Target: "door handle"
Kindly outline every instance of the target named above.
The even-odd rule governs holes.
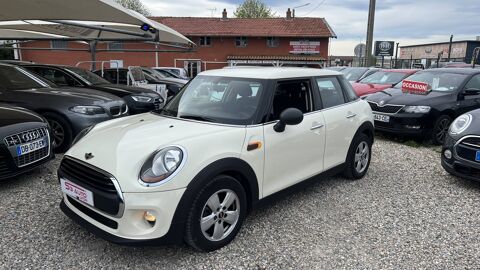
[[[312,125],[311,130],[315,130],[323,127],[325,125],[323,124],[319,124],[314,126],[313,127]]]
[[[353,113],[349,113],[346,117],[348,119],[355,117],[357,114]]]

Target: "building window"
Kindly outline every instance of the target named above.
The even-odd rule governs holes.
[[[52,40],[51,43],[51,48],[58,49],[64,49],[68,48],[68,41],[64,40]]]
[[[211,37],[205,36],[207,37],[200,37],[200,46],[211,46]]]
[[[279,47],[280,43],[280,41],[278,37],[267,37],[267,46],[270,47]]]
[[[123,50],[123,43],[121,42],[109,42],[107,46],[108,48],[108,50]]]
[[[247,37],[236,37],[235,42],[236,47],[247,47]]]

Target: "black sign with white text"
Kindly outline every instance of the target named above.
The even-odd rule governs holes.
[[[394,48],[394,41],[376,41],[375,44],[375,56],[393,56]]]

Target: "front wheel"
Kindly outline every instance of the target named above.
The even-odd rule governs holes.
[[[237,234],[245,218],[247,207],[246,196],[244,188],[235,178],[225,175],[220,175],[211,180],[198,194],[193,203],[189,211],[186,226],[185,241],[192,247],[200,251],[204,251],[209,252],[220,248],[231,242]]]
[[[368,136],[364,134],[360,134],[353,140],[348,153],[346,161],[346,167],[344,173],[345,176],[351,179],[359,179],[364,177],[368,170],[370,164],[371,158],[371,147],[372,145],[371,140]]]
[[[73,137],[72,130],[69,123],[61,116],[57,114],[53,113],[44,113],[43,115],[46,119],[50,127],[53,138],[53,147],[55,153],[63,153],[68,150],[72,141]]]
[[[433,144],[438,145],[442,145],[448,133],[449,128],[452,121],[450,117],[446,115],[443,115],[436,119],[431,136]]]

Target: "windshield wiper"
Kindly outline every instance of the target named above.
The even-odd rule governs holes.
[[[180,116],[179,117],[179,118],[186,119],[198,120],[201,121],[210,122],[214,121],[212,119],[201,116],[195,115],[182,115]]]

